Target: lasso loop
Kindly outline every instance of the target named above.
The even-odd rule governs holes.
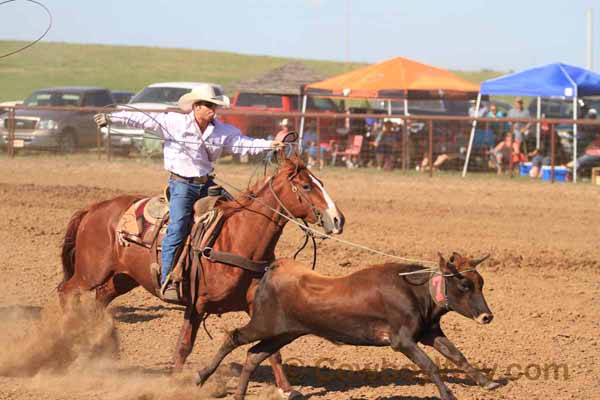
[[[48,25],[46,29],[42,35],[33,41],[22,47],[18,49],[2,55],[0,55],[0,59],[8,57],[18,53],[27,49],[31,47],[43,39],[48,33],[52,27],[53,22],[53,18],[51,13],[49,9],[45,5],[38,1],[34,0],[21,0],[31,3],[35,4],[40,7],[44,9],[48,16],[49,20]],[[0,2],[0,6],[13,2],[17,1],[19,0],[7,0]]]

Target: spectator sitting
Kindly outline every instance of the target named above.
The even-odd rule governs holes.
[[[434,171],[440,168],[445,162],[465,158],[466,152],[467,141],[464,135],[455,135],[455,139],[450,141],[449,143],[439,143],[434,146],[433,154],[437,156],[433,164],[433,169]],[[429,170],[429,160],[427,155],[422,159],[420,170],[422,172]]]
[[[503,141],[499,142],[494,149],[492,156],[492,160],[494,163],[497,170],[498,175],[502,174],[503,170],[503,166],[509,166],[519,161],[518,142],[514,140],[514,136],[512,132],[507,132]]]
[[[542,166],[546,166],[551,164],[551,156],[547,154],[550,147],[550,143],[551,137],[548,131],[542,132],[540,146],[540,148],[537,148],[532,152],[528,154],[531,160],[531,168],[529,174],[531,178],[541,178]],[[561,151],[557,147],[557,152]]]
[[[541,178],[542,166],[546,166],[551,164],[551,160],[550,156],[544,154],[538,149],[537,149],[529,155],[532,157],[531,162],[531,168],[528,175],[532,178]]]
[[[600,130],[597,129],[595,139],[586,147],[583,155],[577,158],[576,162],[576,166],[577,170],[584,169],[589,169],[593,167],[600,166]],[[573,168],[573,163],[571,160],[566,166],[571,169]],[[594,126],[598,129],[600,127]]]
[[[306,123],[306,130],[303,135],[303,148],[304,152],[307,156],[307,167],[311,168],[317,164],[317,161],[319,164],[319,168],[322,169],[324,165],[325,149],[317,143],[317,135],[315,131],[315,124],[312,120]],[[316,153],[320,150],[320,154]]]
[[[396,141],[396,134],[393,130],[393,121],[389,118],[384,118],[383,127],[377,131],[375,142],[376,162],[378,170],[384,169],[389,170],[393,169],[393,152]]]
[[[278,134],[284,132],[286,133],[291,131],[292,125],[288,118],[283,118],[278,124],[280,131],[276,133]]]
[[[471,100],[469,101],[471,105],[468,111],[468,112],[469,117],[475,117],[480,118],[486,116],[486,115],[488,111],[486,106],[482,102],[476,116],[476,109],[475,111],[476,102],[475,100]]]

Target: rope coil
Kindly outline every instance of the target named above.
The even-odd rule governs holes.
[[[53,17],[49,9],[45,5],[38,1],[34,0],[21,0],[27,2],[32,3],[42,8],[47,13],[49,20],[48,25],[45,31],[36,39],[24,46],[16,50],[7,53],[2,55],[0,55],[0,59],[8,57],[18,53],[27,49],[33,46],[43,39],[48,33],[52,27],[53,23]],[[19,0],[7,0],[0,2],[0,6],[13,2],[17,1]]]

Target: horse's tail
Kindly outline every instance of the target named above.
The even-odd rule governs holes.
[[[71,218],[68,224],[63,243],[61,256],[63,269],[63,284],[67,282],[74,274],[76,246],[76,238],[78,229],[82,219],[89,212],[89,207],[76,212]]]

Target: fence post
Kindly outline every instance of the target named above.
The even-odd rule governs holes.
[[[7,152],[9,157],[14,157],[15,155],[14,147],[15,133],[15,129],[16,123],[15,119],[16,115],[14,107],[10,107],[8,115],[8,135]]]
[[[551,183],[554,183],[555,167],[555,124],[551,124],[551,139],[550,137],[551,143]]]
[[[106,126],[107,132],[106,146],[107,158],[108,161],[111,161],[111,157],[112,151],[111,147],[112,141],[111,136],[111,132],[110,125],[111,127],[110,121],[109,121]]]
[[[97,125],[96,128],[96,139],[97,151],[96,149],[98,160],[102,159],[101,158],[101,150],[102,145],[101,140],[101,130],[100,126]]]
[[[408,119],[405,119],[404,122],[403,127],[402,144],[401,148],[402,154],[402,168],[405,172],[408,168],[407,158],[408,148]]]
[[[320,130],[320,122],[321,118],[317,116],[316,125],[316,143],[314,144],[317,150],[317,163],[320,170],[321,161],[320,142],[321,142],[320,137],[321,139]]]
[[[430,119],[428,122],[429,143],[428,154],[430,171],[429,176],[432,177],[433,175],[433,159],[432,161],[433,153],[433,148],[432,150],[433,142],[433,121]]]

